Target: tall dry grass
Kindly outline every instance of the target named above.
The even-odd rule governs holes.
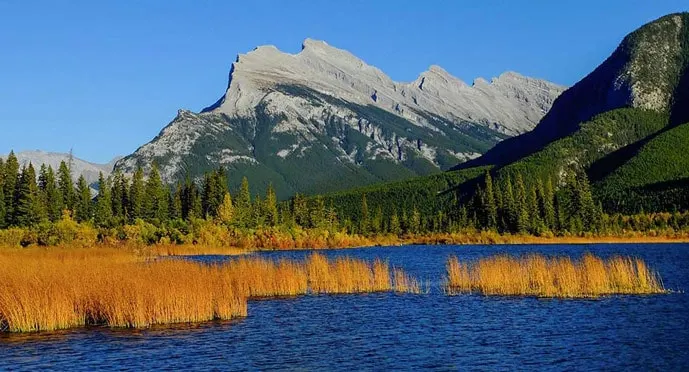
[[[642,259],[616,256],[605,260],[591,254],[586,254],[580,260],[575,261],[568,257],[555,257],[549,258],[542,255],[533,254],[522,257],[514,257],[503,255],[489,257],[470,262],[461,262],[455,257],[450,257],[447,262],[447,274],[446,289],[449,294],[468,293],[472,292],[489,295],[525,296],[575,298],[617,294],[653,294],[666,292],[659,275],[647,267]]]
[[[123,249],[35,249],[0,251],[0,331],[26,332],[61,329],[89,325],[105,325],[115,327],[146,327],[156,324],[205,321],[215,319],[230,319],[247,315],[247,302],[250,298],[303,295],[309,293],[353,293],[408,290],[393,283],[388,265],[380,261],[370,263],[350,258],[327,259],[322,255],[314,254],[304,261],[273,260],[251,257],[239,257],[223,264],[207,264],[175,259],[147,259]]]

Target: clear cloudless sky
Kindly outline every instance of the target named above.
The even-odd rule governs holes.
[[[0,0],[0,153],[37,149],[66,153],[72,147],[76,156],[95,162],[106,162],[116,155],[126,155],[153,138],[173,118],[180,107],[196,111],[215,102],[226,89],[229,69],[237,54],[246,52],[261,44],[273,44],[283,51],[297,53],[306,37],[321,39],[339,48],[346,49],[400,81],[411,81],[434,63],[470,84],[478,76],[489,78],[509,70],[567,85],[572,85],[605,59],[628,32],[665,14],[689,10],[688,0],[583,0],[573,1],[529,0],[519,1],[303,0],[281,1],[256,0],[234,1],[210,0],[43,0]]]

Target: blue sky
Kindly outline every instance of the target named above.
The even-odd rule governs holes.
[[[304,37],[326,40],[329,44],[346,49],[389,74],[394,80],[411,81],[434,63],[469,83],[479,76],[489,78],[509,70],[571,86],[610,54],[626,33],[667,13],[689,10],[685,1],[582,1],[407,1],[305,0],[283,1],[158,0],[78,1],[0,0],[0,151],[37,149],[65,152],[72,148],[76,156],[97,162],[105,162],[116,155],[127,154],[154,137],[175,115],[179,107],[197,111],[217,100],[226,88],[229,69],[237,54],[246,52],[258,45],[272,44],[286,52],[298,52]]]

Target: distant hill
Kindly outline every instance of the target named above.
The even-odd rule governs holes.
[[[42,164],[52,166],[56,171],[62,161],[69,162],[71,156],[67,153],[63,153],[47,152],[39,150],[32,151],[22,151],[15,154],[21,166],[26,165],[31,162],[38,171]],[[80,175],[84,175],[86,181],[90,184],[98,181],[100,171],[107,177],[113,170],[115,162],[122,158],[118,157],[106,164],[101,164],[93,163],[74,157],[72,159],[72,171],[75,181]]]

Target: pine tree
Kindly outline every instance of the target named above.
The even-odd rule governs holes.
[[[59,192],[62,197],[60,205],[62,209],[66,209],[74,212],[75,202],[76,198],[75,195],[74,186],[71,169],[70,168],[65,161],[61,161],[60,165],[58,169],[58,184]]]
[[[519,232],[525,232],[528,228],[528,222],[529,218],[527,198],[525,185],[522,177],[519,172],[516,177],[516,195],[515,199],[516,217],[516,230]]]
[[[178,182],[174,189],[169,190],[169,195],[168,204],[170,219],[175,220],[182,218],[182,184]]]
[[[217,212],[217,216],[220,221],[225,224],[229,224],[232,223],[234,216],[234,208],[232,202],[231,196],[229,192],[226,192],[223,198],[223,201],[219,207]]]
[[[0,229],[3,229],[7,227],[6,214],[7,213],[5,205],[6,201],[4,195],[4,177],[5,167],[4,160],[0,157]]]
[[[89,186],[83,175],[80,176],[77,182],[77,187],[76,192],[77,198],[77,202],[75,210],[75,218],[77,222],[85,222],[90,220],[92,216],[92,204],[91,191]]]
[[[399,219],[396,210],[395,210],[391,216],[390,218],[389,227],[389,231],[391,234],[398,235],[401,233],[401,227]]]
[[[143,216],[150,221],[154,220],[160,222],[167,221],[169,217],[168,212],[168,189],[163,185],[157,164],[154,162],[151,168],[151,171],[144,187],[145,193],[144,192],[143,203],[144,207]]]
[[[364,235],[368,234],[369,230],[370,221],[368,205],[366,197],[366,194],[362,194],[361,209],[361,218],[359,222],[359,231]]]
[[[517,231],[517,227],[518,213],[517,208],[515,204],[515,200],[511,177],[507,176],[505,180],[504,193],[503,200],[505,209],[503,213],[504,217],[504,229],[511,232]]]
[[[292,214],[294,218],[295,223],[300,226],[305,227],[309,222],[309,214],[306,201],[302,195],[298,193],[296,193],[292,200]]]
[[[134,220],[145,217],[144,208],[146,200],[145,193],[145,187],[143,170],[140,166],[135,172],[132,178],[132,181],[129,190],[129,206],[128,208],[130,220]]]
[[[415,206],[410,217],[409,226],[409,232],[413,234],[417,234],[421,232],[421,217],[419,212],[417,208]]]
[[[21,173],[16,189],[15,195],[16,201],[16,207],[14,211],[14,220],[18,226],[30,226],[40,222],[46,218],[45,210],[41,201],[38,187],[36,183],[36,174],[33,166],[30,162],[28,167],[23,167]]]
[[[543,228],[543,224],[539,208],[538,197],[536,187],[530,187],[528,194],[527,201],[528,217],[529,215],[528,226],[529,230],[533,233],[538,233],[542,232]]]
[[[269,226],[277,226],[278,222],[277,198],[271,182],[268,186],[266,191],[265,208],[265,217],[266,221]]]
[[[111,204],[113,217],[122,220],[127,218],[127,206],[128,202],[127,200],[128,188],[129,188],[127,180],[118,169],[113,174],[112,178],[111,197]]]
[[[239,192],[236,199],[235,209],[236,219],[238,223],[242,226],[247,226],[251,217],[252,212],[251,209],[251,198],[248,179],[243,176]]]
[[[111,222],[113,215],[111,187],[107,179],[103,176],[102,172],[99,173],[98,188],[98,193],[94,216],[96,225],[101,226],[107,226]]]
[[[19,163],[13,151],[10,151],[4,166],[4,179],[3,183],[5,204],[6,223],[10,225],[17,223],[14,219],[15,214],[16,202],[15,196],[18,182],[19,182]]]
[[[545,226],[551,231],[556,230],[555,221],[554,198],[552,182],[549,178],[544,186],[542,181],[539,178],[537,188],[539,212]]]
[[[489,229],[493,229],[497,228],[497,206],[495,198],[495,195],[492,178],[489,171],[486,171],[484,181],[485,186],[484,197],[485,202],[484,205],[485,210],[484,213],[486,217],[486,224]]]
[[[45,180],[41,181],[39,186],[44,194],[45,206],[48,219],[52,222],[58,222],[62,217],[63,207],[62,205],[63,199],[57,184],[55,173],[52,167],[48,166],[46,171]]]

